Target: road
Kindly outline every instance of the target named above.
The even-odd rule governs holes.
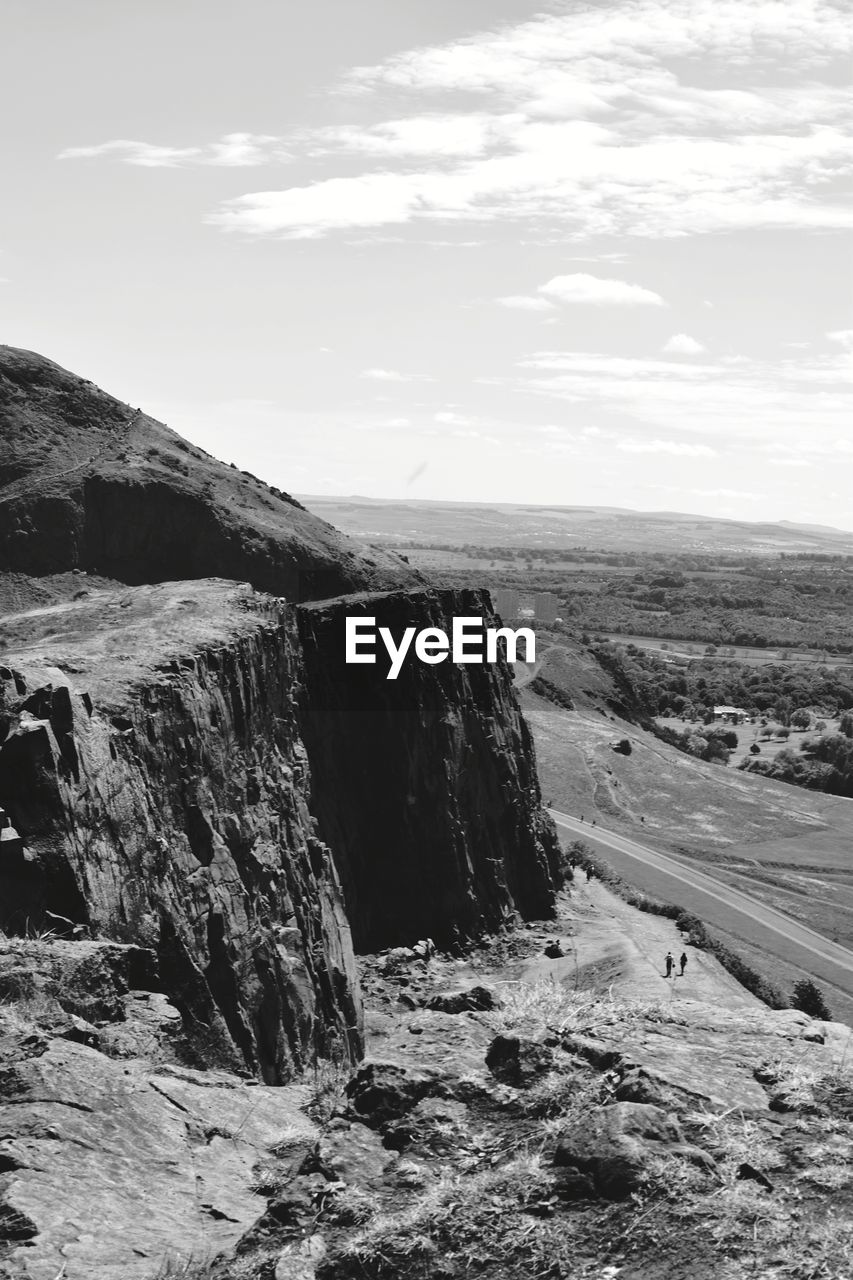
[[[549,811],[558,828],[581,838],[586,844],[606,850],[608,861],[616,872],[642,889],[693,912],[709,925],[716,925],[834,985],[849,995],[853,995],[853,952],[759,900],[667,855],[651,849],[629,838],[555,810]]]

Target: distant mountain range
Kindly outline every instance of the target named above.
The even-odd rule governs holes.
[[[406,544],[438,544],[528,547],[613,550],[762,554],[786,552],[853,554],[853,532],[817,525],[789,522],[749,522],[675,512],[644,512],[614,507],[567,507],[501,503],[487,504],[349,497],[304,496],[300,499],[308,509],[350,535],[366,540],[404,548]]]

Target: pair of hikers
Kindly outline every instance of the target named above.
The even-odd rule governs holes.
[[[675,962],[671,952],[668,952],[665,958],[666,977],[671,977]],[[679,960],[680,966],[680,974],[677,976],[683,976],[688,959],[686,953],[682,953]]]

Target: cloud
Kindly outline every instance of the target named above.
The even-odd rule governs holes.
[[[488,115],[466,114],[431,114],[386,121],[370,126],[337,126],[322,128],[303,136],[308,151],[314,156],[343,151],[399,158],[416,157],[466,157],[484,153],[493,137],[501,136],[501,120],[493,122]]]
[[[735,365],[709,360],[688,361],[623,357],[576,351],[539,351],[519,362],[520,375],[512,384],[517,389],[573,405],[579,414],[605,415],[621,423],[628,421],[666,433],[659,438],[689,438],[701,434],[719,444],[772,448],[775,456],[833,456],[846,438],[851,408],[845,357],[839,355],[805,362],[792,360],[774,363],[745,360]]]
[[[438,424],[461,427],[469,427],[474,425],[474,420],[469,417],[450,411],[440,411],[434,414],[434,421]]]
[[[127,164],[152,168],[176,168],[192,164],[228,167],[246,167],[287,160],[291,158],[278,137],[235,132],[223,136],[219,141],[203,146],[175,147],[124,139],[113,140],[94,145],[70,147],[60,152],[58,158],[64,160],[72,159],[113,157]]]
[[[295,187],[288,190],[251,193],[226,202],[217,213],[209,215],[207,221],[226,230],[236,230],[255,235],[280,235],[286,238],[318,238],[332,231],[357,227],[374,227],[404,223],[412,216],[420,198],[416,180],[405,176],[387,173],[367,175],[357,178],[333,178],[305,187]]]
[[[544,297],[517,295],[513,295],[496,298],[498,304],[507,308],[532,311],[554,311],[553,304]]]
[[[673,440],[624,438],[617,443],[616,447],[623,452],[638,454],[668,454],[681,457],[712,457],[717,456],[717,451],[711,447],[706,445]]]
[[[838,344],[848,350],[853,350],[853,329],[846,329],[827,332],[826,337],[833,342]]]
[[[677,333],[672,336],[662,348],[663,353],[670,354],[690,356],[705,353],[706,349],[701,343],[684,333]]]
[[[247,193],[212,214],[213,224],[247,233],[302,238],[326,235],[350,227],[366,228],[432,221],[451,223],[533,219],[538,229],[574,239],[608,235],[666,237],[768,227],[827,229],[853,225],[853,215],[839,194],[853,169],[846,62],[853,31],[840,5],[821,0],[668,0],[664,22],[659,0],[613,0],[605,5],[578,5],[448,43],[406,50],[375,66],[356,68],[347,78],[351,113],[373,116],[364,122],[302,131],[295,148],[338,167],[307,186]],[[353,156],[375,156],[390,167],[352,174]],[[415,105],[408,116],[399,109],[409,96]],[[394,113],[379,119],[386,101],[393,101]]]
[[[556,276],[538,288],[538,293],[565,303],[579,303],[601,305],[622,305],[631,306],[644,305],[661,306],[665,305],[663,298],[656,293],[640,286],[615,279],[603,278],[583,273]]]
[[[736,499],[750,499],[757,500],[766,497],[766,494],[749,491],[739,490],[728,488],[716,488],[714,489],[693,489],[689,491],[698,496],[715,498]]]
[[[405,383],[415,381],[433,381],[428,375],[407,373],[375,367],[364,370],[358,375],[362,378],[391,383]]]

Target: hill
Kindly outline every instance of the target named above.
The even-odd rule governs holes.
[[[739,521],[673,512],[645,512],[606,507],[543,506],[501,503],[487,504],[369,499],[361,496],[347,497],[303,496],[306,507],[350,534],[397,547],[439,545],[487,547],[576,548],[589,547],[601,550],[755,554],[785,553],[853,554],[853,532],[818,526],[789,523]]]
[[[296,600],[328,597],[343,591],[404,585],[417,579],[400,558],[384,551],[371,552],[338,532],[286,494],[192,446],[167,427],[38,354],[5,346],[0,347],[0,568],[40,578],[77,569],[129,584],[214,576],[248,581],[257,589]]]

